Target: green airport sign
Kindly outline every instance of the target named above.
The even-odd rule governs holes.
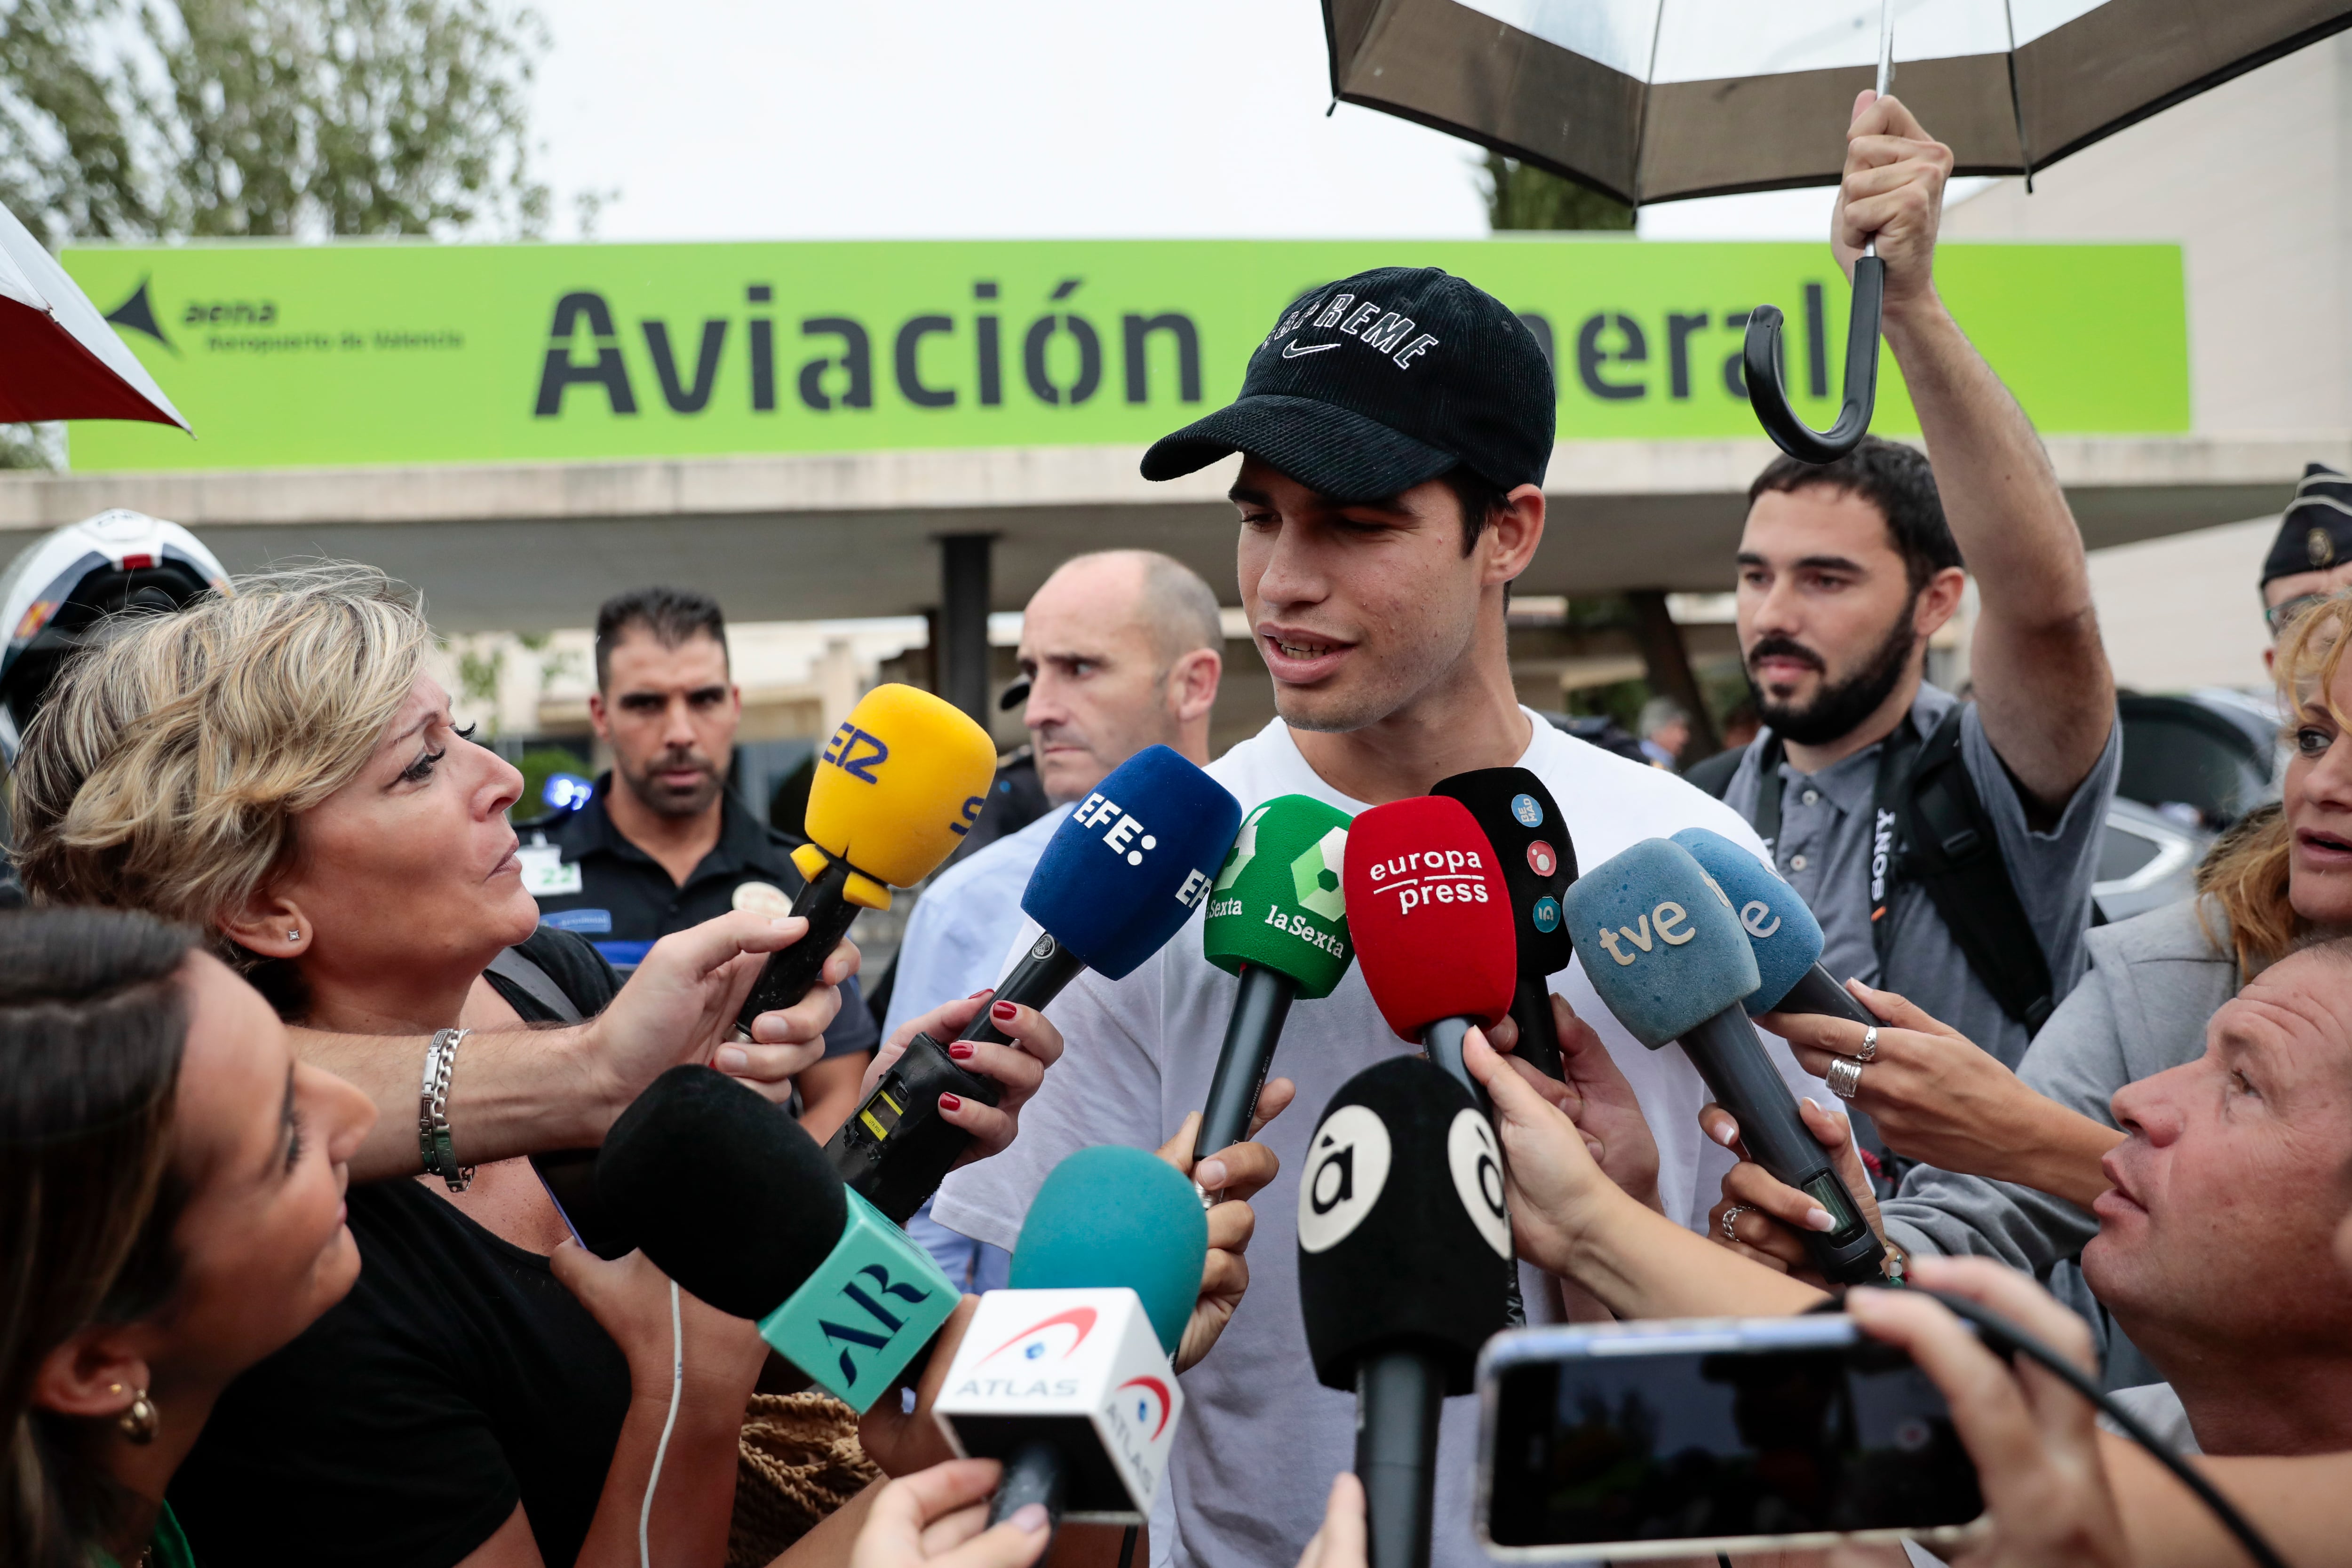
[[[1378,265],[1435,266],[1470,278],[1521,313],[1552,356],[1561,440],[1718,438],[1758,434],[1738,382],[1744,312],[1767,300],[1786,312],[1787,377],[1800,412],[1820,427],[1832,420],[1843,365],[1848,289],[1822,245],[1646,243],[1622,236],[1536,235],[1478,241],[1105,241],[511,245],[232,243],[68,249],[63,262],[194,425],[198,440],[154,425],[90,421],[69,427],[70,465],[79,471],[572,461],[767,454],[1146,443],[1232,397],[1249,355],[1289,301],[1317,285]],[[2190,421],[2182,262],[2174,245],[1948,245],[1937,256],[1938,289],[2042,430],[2054,434],[2185,432]],[[1897,434],[1917,428],[1891,355],[1885,357],[1876,428]]]

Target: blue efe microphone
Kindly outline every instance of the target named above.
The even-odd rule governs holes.
[[[1170,940],[1203,900],[1238,829],[1242,810],[1233,796],[1196,766],[1166,746],[1154,745],[1118,767],[1065,818],[1047,845],[1022,896],[1022,908],[1044,931],[998,987],[993,998],[1042,1009],[1085,968],[1122,979]],[[949,1092],[994,1106],[1001,1085],[960,1065],[929,1034],[919,1034],[826,1145],[826,1153],[845,1183],[896,1223],[903,1224],[936,1189],[970,1145],[969,1135],[939,1115],[940,1097]],[[1009,1040],[983,1008],[959,1039],[1000,1043]]]
[[[1861,1284],[1883,1277],[1884,1249],[1798,1112],[1794,1097],[1767,1057],[1742,1004],[1764,984],[1756,953],[1727,893],[1680,844],[1651,838],[1584,873],[1563,900],[1589,981],[1629,1032],[1653,1050],[1677,1040],[1714,1096],[1737,1119],[1749,1152],[1773,1177],[1811,1196],[1832,1218],[1830,1231],[1801,1233],[1816,1265],[1832,1282]]]
[[[1675,833],[1670,840],[1688,852],[1724,894],[1752,946],[1761,981],[1744,1004],[1751,1017],[1776,1010],[1843,1018],[1866,1026],[1881,1024],[1818,962],[1825,939],[1817,921],[1793,888],[1737,843],[1710,831],[1692,827]]]

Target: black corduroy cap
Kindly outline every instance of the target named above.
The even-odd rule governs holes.
[[[1553,442],[1557,399],[1549,365],[1527,325],[1492,296],[1438,268],[1376,268],[1308,292],[1291,304],[1253,354],[1236,402],[1159,441],[1145,454],[1140,471],[1148,480],[1172,480],[1239,450],[1338,502],[1355,503],[1386,498],[1464,465],[1502,489],[1542,482]]]
[[[2352,560],[2352,477],[2315,462],[2308,465],[2263,565],[2261,584],[2265,585],[2275,579],[2329,569]]]

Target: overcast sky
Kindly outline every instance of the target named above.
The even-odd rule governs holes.
[[[607,239],[932,237],[1478,237],[1486,232],[1471,145],[1389,116],[1343,104],[1327,118],[1329,77],[1316,0],[1192,0],[1179,6],[1086,0],[904,0],[877,5],[812,0],[540,0],[554,42],[536,87],[536,129],[546,148],[540,172],[559,193],[558,235],[572,234],[574,192],[619,188],[596,231]],[[1813,237],[1824,235],[1831,193],[1808,191],[1664,205],[1643,214],[1643,232],[1654,237]]]

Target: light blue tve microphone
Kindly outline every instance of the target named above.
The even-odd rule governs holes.
[[[1868,1012],[1818,961],[1825,940],[1820,925],[1795,890],[1749,852],[1724,836],[1693,827],[1672,834],[1672,841],[1685,849],[1725,894],[1752,946],[1761,979],[1744,1005],[1752,1017],[1773,1011],[1827,1015],[1870,1026],[1885,1022]]]
[[[1775,1178],[1809,1195],[1832,1218],[1830,1231],[1801,1233],[1818,1269],[1833,1282],[1877,1281],[1883,1275],[1884,1249],[1798,1111],[1794,1097],[1767,1056],[1742,1005],[1763,983],[1755,950],[1727,895],[1683,846],[1651,838],[1584,873],[1562,901],[1588,978],[1613,1014],[1646,1047],[1678,1041],[1718,1103],[1736,1117],[1750,1155]],[[1804,967],[1813,963],[1818,946],[1801,956]]]

